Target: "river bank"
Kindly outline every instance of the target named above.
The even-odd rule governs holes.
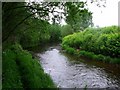
[[[110,63],[120,64],[120,35],[119,31],[120,33],[120,28],[117,26],[108,26],[110,27],[96,28],[88,28],[83,31],[74,33],[63,38],[62,43],[62,48],[68,53],[72,54],[73,55],[82,56],[89,57],[87,58],[92,59],[105,62]]]
[[[78,57],[65,53],[61,51],[61,47],[59,46],[54,45],[52,46],[53,45],[46,47],[42,52],[38,52],[37,48],[36,55],[38,56],[42,66],[45,72],[49,74],[52,78],[54,82],[57,86],[57,87],[62,88],[85,88],[85,87],[89,89],[90,88],[99,88],[114,89],[118,89],[120,86],[120,73],[119,71],[120,67],[113,64],[109,64],[97,61],[87,59],[85,60],[82,58]]]
[[[66,52],[70,54],[75,55],[79,57],[83,57],[93,60],[101,61],[107,63],[118,64],[119,66],[120,62],[120,58],[111,58],[110,56],[106,56],[101,54],[95,54],[94,52],[90,52],[83,50],[76,49],[68,46],[63,45],[65,46],[62,46],[62,47],[65,51]]]
[[[5,89],[12,88],[10,89],[15,88],[19,88],[25,90],[23,89],[28,89],[28,88],[32,90],[32,89],[37,88],[54,88],[56,87],[51,78],[48,74],[46,74],[41,66],[41,65],[36,58],[32,57],[32,56],[27,50],[23,50],[21,46],[18,44],[14,44],[16,45],[12,45],[9,49],[4,50],[3,55],[3,72],[2,76],[3,79],[2,86],[3,84],[2,88]]]

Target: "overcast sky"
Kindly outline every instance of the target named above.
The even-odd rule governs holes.
[[[96,26],[97,25],[101,27],[113,25],[118,25],[118,3],[120,0],[106,0],[106,7],[104,8],[100,8],[98,7],[94,4],[90,4],[88,5],[91,12],[92,10],[93,13],[93,22],[95,25]]]
[[[94,3],[92,4],[88,2],[88,0],[87,1],[88,3],[88,8],[92,13],[93,11],[93,20],[94,26],[105,27],[105,26],[118,25],[118,3],[120,0],[106,0],[106,4],[104,5],[107,7],[99,7]],[[64,24],[64,21],[63,22]]]

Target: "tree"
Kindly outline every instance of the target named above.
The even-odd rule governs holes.
[[[74,31],[79,30],[80,27],[86,28],[87,26],[91,24],[91,15],[92,15],[88,10],[84,8],[84,3],[82,2],[77,3],[67,2],[43,2],[37,3],[39,2],[22,3],[14,2],[8,3],[10,2],[6,2],[2,3],[2,26],[3,30],[2,31],[3,35],[2,40],[3,42],[7,40],[7,39],[12,36],[15,37],[15,35],[19,34],[15,31],[24,30],[28,30],[28,28],[32,26],[26,24],[32,20],[27,20],[30,19],[35,19],[35,18],[39,20],[44,20],[48,22],[51,19],[50,14],[51,13],[53,17],[52,17],[54,22],[60,22],[64,17],[64,19],[66,18],[67,23],[71,25],[73,27]],[[62,12],[58,10],[58,12],[57,9],[63,10],[62,11]],[[77,30],[76,27],[79,27]],[[58,14],[53,14],[56,13]]]
[[[61,34],[63,38],[64,37],[68,35],[73,33],[73,29],[72,29],[71,25],[63,25],[61,30]]]
[[[56,5],[57,7],[59,3],[46,2],[36,3],[38,2],[28,3],[21,3],[15,2],[17,3],[13,2],[9,3],[10,2],[4,2],[2,6],[3,10],[2,9],[2,14],[3,18],[2,16],[3,30],[3,36],[2,40],[3,42],[7,40],[9,37],[14,36],[16,31],[18,31],[22,29],[27,30],[27,29],[29,25],[25,24],[28,23],[29,23],[30,20],[27,20],[31,18],[33,19],[37,18],[39,20],[44,20],[48,21],[49,19],[49,14],[50,12],[54,12],[54,9]]]
[[[17,7],[23,6],[26,4],[24,3],[14,3],[16,2],[12,3],[4,2],[2,6],[2,10],[3,8],[2,13],[2,28],[3,28],[2,32],[3,36],[2,34],[3,38],[2,36],[2,41],[6,41],[7,38],[8,40],[8,38],[11,34],[15,36],[15,32],[12,31],[17,30],[23,29],[18,27],[22,27],[23,23],[25,20],[26,19],[28,18],[28,14],[25,8],[21,8],[13,9]]]
[[[78,3],[74,2],[69,2],[67,3],[66,4],[67,8],[67,12],[66,21],[68,25],[69,23],[72,27],[74,31],[75,32],[79,30],[83,30],[89,26],[92,25],[92,13],[88,11],[85,7],[85,4],[87,3],[83,2],[78,2],[80,3],[76,2]]]
[[[49,25],[49,29],[50,41],[55,42],[62,40],[61,39],[61,29],[62,29],[60,25],[56,24],[51,24],[53,25]]]

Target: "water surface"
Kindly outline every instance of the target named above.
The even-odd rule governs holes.
[[[52,46],[44,48],[44,49],[41,51],[40,52],[38,48],[36,53],[39,58],[40,62],[41,63],[44,70],[44,71],[50,75],[57,86],[63,88],[85,88],[83,87],[92,88],[105,88],[109,89],[110,88],[114,89],[118,89],[119,86],[120,88],[120,66],[118,66],[111,64],[107,64],[102,62],[90,60],[83,58],[76,57],[65,53],[61,52],[61,50],[60,46],[57,45],[53,46]]]

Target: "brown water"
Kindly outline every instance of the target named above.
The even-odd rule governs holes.
[[[113,90],[114,88],[115,90],[118,89],[120,86],[120,66],[118,66],[111,64],[107,64],[102,62],[90,60],[83,58],[76,57],[65,53],[61,52],[60,46],[56,45],[54,46],[50,46],[45,48],[41,48],[44,50],[41,50],[37,49],[36,52],[37,56],[38,56],[43,67],[44,71],[50,75],[57,86],[63,88],[85,88],[83,87],[92,88],[105,88]]]

